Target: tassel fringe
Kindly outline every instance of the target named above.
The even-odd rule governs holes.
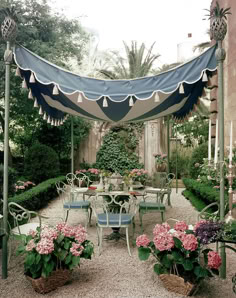
[[[184,87],[182,82],[179,89],[179,93],[181,94],[184,94]]]
[[[83,98],[81,93],[78,94],[77,103],[82,103],[83,102]]]
[[[208,80],[208,78],[205,70],[202,77],[202,82],[207,82]]]
[[[105,95],[103,102],[103,107],[108,107],[108,104],[106,96]]]
[[[31,83],[35,83],[35,78],[33,72],[31,72],[31,74],[29,82]]]
[[[129,106],[132,107],[134,105],[133,96],[131,96],[129,102]]]
[[[158,92],[156,91],[154,99],[154,102],[160,102],[160,98]]]
[[[59,95],[59,91],[57,85],[54,85],[53,91],[53,95]]]

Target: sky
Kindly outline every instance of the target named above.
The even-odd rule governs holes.
[[[148,48],[155,41],[154,53],[158,53],[162,56],[159,59],[162,64],[166,63],[169,64],[177,61],[177,45],[189,42],[188,33],[192,34],[191,42],[195,44],[209,40],[209,38],[206,32],[209,27],[209,21],[204,19],[207,12],[203,9],[209,9],[212,0],[115,0],[52,0],[59,11],[63,7],[64,13],[67,17],[77,18],[78,16],[82,25],[95,31],[98,35],[98,46],[100,50],[112,49],[123,50],[123,41],[128,43],[132,40],[136,40],[140,45],[143,41]]]

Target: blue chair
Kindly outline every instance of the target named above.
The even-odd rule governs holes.
[[[134,217],[138,208],[138,201],[135,197],[127,195],[127,200],[121,202],[118,198],[121,196],[120,192],[110,192],[106,193],[97,194],[95,198],[92,200],[91,205],[96,218],[96,222],[98,238],[98,250],[99,255],[101,254],[103,234],[103,228],[125,228],[126,234],[126,239],[128,252],[131,257],[131,253],[130,249],[128,229],[131,224],[133,224],[133,235],[135,226],[134,223]]]

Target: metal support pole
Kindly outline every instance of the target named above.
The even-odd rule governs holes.
[[[167,171],[169,175],[170,172],[170,130],[169,132],[170,128],[169,115],[167,117]]]
[[[9,147],[9,109],[10,87],[10,66],[12,58],[12,53],[10,49],[10,43],[11,42],[7,41],[5,55],[4,53],[5,66],[6,64],[5,71],[5,109],[4,144],[4,167],[3,200],[3,215],[4,217],[3,222],[4,234],[2,244],[2,279],[6,279],[8,275],[7,260],[8,260],[7,245],[7,241],[8,219],[8,169]]]
[[[71,173],[74,173],[74,119],[72,115],[71,118]]]
[[[218,94],[219,116],[219,137],[220,143],[219,141],[220,147],[219,161],[220,169],[220,221],[224,221],[225,212],[224,207],[225,209],[224,192],[225,179],[224,176],[224,92],[223,69],[223,60],[224,62],[226,56],[225,51],[222,47],[222,40],[218,41],[218,48],[216,51],[216,58],[218,62]],[[226,257],[225,248],[222,246],[220,251],[222,260],[222,264],[220,268],[220,274],[221,278],[226,278]]]

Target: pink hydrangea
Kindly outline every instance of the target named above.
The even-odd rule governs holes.
[[[36,245],[33,239],[31,239],[26,246],[25,250],[26,248],[26,251],[32,251],[36,246]]]
[[[162,224],[156,224],[153,230],[153,232],[154,236],[159,234],[162,233],[168,232],[170,229],[170,227],[168,223],[164,223]]]
[[[84,247],[79,243],[74,243],[73,241],[72,246],[70,249],[70,253],[71,251],[72,255],[76,256],[80,256],[82,253],[84,249]]]
[[[136,238],[136,243],[137,247],[142,247],[140,246],[147,247],[149,245],[150,241],[147,236],[148,235],[144,234],[139,236]]]
[[[188,225],[183,221],[178,221],[180,222],[176,222],[174,226],[174,229],[177,231],[182,231],[182,232],[188,229]]]
[[[46,254],[46,255],[51,253],[52,251],[53,253],[54,248],[54,244],[52,240],[48,238],[41,238],[41,239],[38,243],[36,247],[37,252],[40,254]]]
[[[83,243],[87,238],[87,234],[86,229],[81,225],[76,226],[78,227],[74,227],[74,232],[73,230],[75,239],[78,243]]]
[[[194,251],[196,250],[198,246],[198,242],[196,237],[192,234],[185,234],[184,238],[182,242],[183,243],[183,247],[187,250]]]
[[[211,251],[208,254],[208,264],[209,268],[216,269],[218,269],[220,266],[222,262],[221,258],[217,252]]]
[[[170,249],[174,247],[174,242],[172,234],[171,234],[167,232],[163,232],[163,233],[158,234],[154,237],[153,241],[156,248],[157,249],[161,251],[168,250],[172,250]]]
[[[58,237],[58,231],[54,228],[46,226],[44,226],[41,230],[40,236],[42,237],[40,238],[48,238],[52,240],[52,241]]]
[[[74,228],[70,226],[65,223],[59,223],[56,227],[57,231],[62,232],[60,233],[64,234],[65,237],[73,237],[75,236],[75,232]]]
[[[177,238],[182,241],[184,240],[186,234],[184,233],[186,232],[179,231],[175,231],[173,234],[173,236]]]

